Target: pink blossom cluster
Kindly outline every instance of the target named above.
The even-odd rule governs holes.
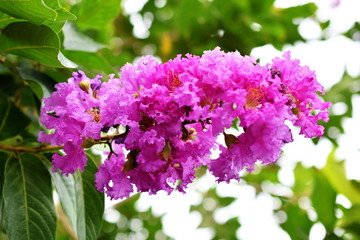
[[[48,98],[44,99],[44,105],[41,112],[41,121],[47,129],[53,129],[50,134],[40,133],[39,141],[57,145],[64,145],[64,155],[55,153],[53,157],[54,170],[59,169],[66,174],[73,173],[78,169],[82,170],[86,164],[85,148],[97,143],[110,145],[108,156],[96,174],[96,188],[114,199],[127,197],[134,191],[154,193],[161,190],[171,193],[175,188],[182,192],[195,178],[195,169],[201,166],[207,166],[211,173],[220,181],[239,180],[239,172],[244,168],[251,173],[257,160],[264,164],[275,162],[280,157],[282,145],[293,141],[291,131],[285,121],[301,128],[300,133],[308,137],[321,137],[324,131],[323,127],[317,124],[319,120],[328,121],[328,109],[330,104],[319,99],[316,92],[324,93],[323,87],[317,82],[315,73],[306,66],[301,66],[298,60],[291,59],[288,51],[280,58],[274,58],[271,64],[260,66],[253,57],[242,56],[237,52],[226,53],[217,48],[200,56],[178,57],[163,64],[148,56],[143,58],[135,64],[127,64],[121,68],[121,78],[116,78],[112,74],[107,82],[100,81],[100,75],[91,80],[81,71],[74,73],[67,83],[56,84],[56,91]],[[235,121],[241,131],[237,134],[231,134],[225,131],[231,127]],[[215,148],[221,151],[218,158],[212,160],[212,152]],[[226,144],[218,144],[219,135]]]

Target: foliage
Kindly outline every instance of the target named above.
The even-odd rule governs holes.
[[[64,81],[78,68],[91,77],[100,73],[104,75],[117,72],[121,66],[145,54],[155,55],[165,61],[179,54],[191,53],[195,55],[218,46],[227,51],[239,50],[243,54],[249,54],[253,48],[269,43],[280,49],[285,45],[304,40],[298,32],[297,19],[313,17],[317,7],[312,3],[284,9],[276,8],[273,0],[257,1],[247,0],[243,1],[201,0],[147,1],[139,11],[128,14],[120,4],[120,0],[84,0],[0,1],[0,201],[0,238],[20,239],[104,239],[146,237],[150,239],[169,238],[162,230],[162,216],[157,216],[149,209],[143,212],[135,207],[140,195],[134,196],[116,205],[112,209],[120,214],[120,220],[115,223],[103,219],[104,205],[104,196],[94,189],[94,176],[100,159],[91,152],[87,152],[92,159],[82,173],[66,176],[51,171],[51,153],[60,150],[42,145],[35,140],[40,129],[39,114],[42,98],[53,92],[55,83]],[[294,183],[290,190],[291,194],[285,195],[276,189],[288,188],[278,178],[281,168],[275,164],[265,166],[258,172],[246,175],[242,179],[259,193],[266,193],[282,203],[274,212],[275,216],[286,216],[278,219],[281,226],[292,239],[308,239],[311,228],[317,223],[321,223],[326,230],[326,239],[360,239],[360,185],[358,181],[346,179],[344,163],[335,158],[338,136],[344,132],[343,121],[352,116],[352,97],[359,94],[359,78],[344,74],[342,80],[333,86],[325,96],[325,101],[345,103],[347,109],[343,114],[331,116],[330,121],[323,125],[327,128],[325,138],[330,139],[335,147],[329,155],[327,163],[322,169],[297,164],[294,170]],[[227,208],[236,202],[236,198],[220,196],[214,188],[204,193],[202,202],[193,206],[191,210],[201,214],[202,221],[198,228],[213,228],[214,238],[233,239],[241,225],[241,219],[234,218],[221,225],[214,218],[214,208]],[[358,22],[344,36],[355,39],[360,30]],[[216,202],[213,208],[204,208],[204,200]],[[349,200],[349,205],[345,206],[336,199],[343,197]],[[142,227],[135,228],[130,224],[133,220],[142,222]],[[54,203],[53,189],[58,193],[59,200]],[[320,23],[324,31],[329,26],[329,22]],[[139,30],[139,24],[144,27]]]

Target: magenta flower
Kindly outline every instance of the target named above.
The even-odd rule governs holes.
[[[83,169],[86,164],[86,159],[84,150],[82,145],[86,139],[99,139],[102,126],[100,119],[98,91],[101,85],[100,76],[93,79],[88,79],[82,71],[73,74],[73,77],[69,79],[67,83],[60,83],[56,85],[56,91],[49,97],[44,99],[44,105],[41,110],[40,120],[46,128],[53,129],[53,133],[49,134],[42,132],[39,133],[39,142],[47,142],[56,145],[64,145],[64,151],[66,155],[62,156],[56,153],[53,157],[54,172],[58,168],[65,174],[74,173],[76,169]]]
[[[260,66],[253,57],[241,56],[238,52],[226,53],[217,48],[211,51],[206,51],[201,57],[189,55],[181,56],[162,64],[151,57],[143,57],[135,64],[127,64],[122,67],[120,79],[111,74],[108,82],[101,82],[99,76],[93,79],[87,78],[83,72],[74,73],[67,83],[61,83],[56,86],[56,91],[49,98],[45,99],[41,114],[41,121],[47,129],[54,129],[51,134],[40,133],[38,140],[56,145],[64,145],[64,156],[56,153],[53,157],[54,169],[60,169],[64,174],[72,173],[77,169],[83,170],[86,163],[84,149],[95,144],[107,144],[110,148],[107,159],[99,168],[96,178],[96,189],[104,192],[113,199],[126,198],[134,191],[154,193],[163,190],[170,194],[175,189],[185,193],[186,186],[195,179],[195,169],[201,166],[207,166],[212,174],[221,181],[239,180],[239,172],[244,169],[251,172],[258,161],[263,164],[274,163],[280,156],[282,147],[293,140],[291,131],[284,121],[290,122],[301,128],[300,133],[308,137],[322,136],[324,128],[317,124],[319,120],[327,121],[329,104],[318,98],[317,92],[324,93],[323,88],[316,80],[315,73],[306,66],[300,66],[299,60],[292,60],[288,51],[280,58],[275,58],[271,64]],[[231,128],[235,119],[238,119],[240,132],[234,135],[227,133],[227,129]],[[218,148],[221,152],[217,159],[211,159],[211,151]],[[225,145],[221,145],[217,141],[219,136],[225,140]]]

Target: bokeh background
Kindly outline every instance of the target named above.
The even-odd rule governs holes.
[[[360,90],[360,0],[323,0],[313,1],[291,0],[107,0],[61,0],[61,5],[77,18],[67,17],[68,21],[51,27],[55,29],[60,42],[58,49],[65,57],[60,63],[56,60],[46,61],[39,56],[11,50],[1,51],[0,41],[0,80],[1,94],[9,95],[24,112],[39,108],[41,96],[45,96],[56,82],[63,82],[77,69],[83,70],[88,76],[118,74],[121,67],[128,62],[135,62],[141,55],[152,55],[163,62],[182,54],[190,53],[196,55],[218,46],[225,51],[238,51],[243,55],[253,55],[263,65],[288,50],[305,65],[316,71],[320,83],[325,86],[326,94],[321,98],[332,103],[330,122],[322,123],[326,128],[324,138],[311,140],[295,135],[295,141],[284,147],[282,157],[277,163],[264,166],[258,165],[253,173],[241,172],[241,181],[217,184],[215,179],[203,168],[197,170],[198,178],[190,185],[185,195],[175,192],[169,196],[163,192],[151,197],[148,193],[136,194],[126,200],[114,201],[107,199],[104,219],[98,238],[102,240],[113,239],[245,239],[360,239],[360,156],[359,152]],[[61,208],[58,203],[57,210],[58,217],[57,239],[76,239]],[[39,124],[33,123],[28,131],[20,136],[16,141],[34,141],[40,128]],[[9,24],[18,20],[0,12],[0,29],[7,29]],[[25,81],[20,99],[15,93],[21,81]],[[100,158],[96,149],[92,153],[95,158]],[[32,121],[37,122],[35,110]]]

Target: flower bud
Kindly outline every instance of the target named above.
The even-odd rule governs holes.
[[[235,136],[231,134],[227,134],[224,132],[223,132],[225,139],[225,143],[228,149],[229,147],[229,150],[232,146],[232,144],[238,144],[239,142],[238,138]]]
[[[83,80],[79,83],[79,87],[84,91],[88,93],[89,93],[91,86],[89,81],[87,80]]]

